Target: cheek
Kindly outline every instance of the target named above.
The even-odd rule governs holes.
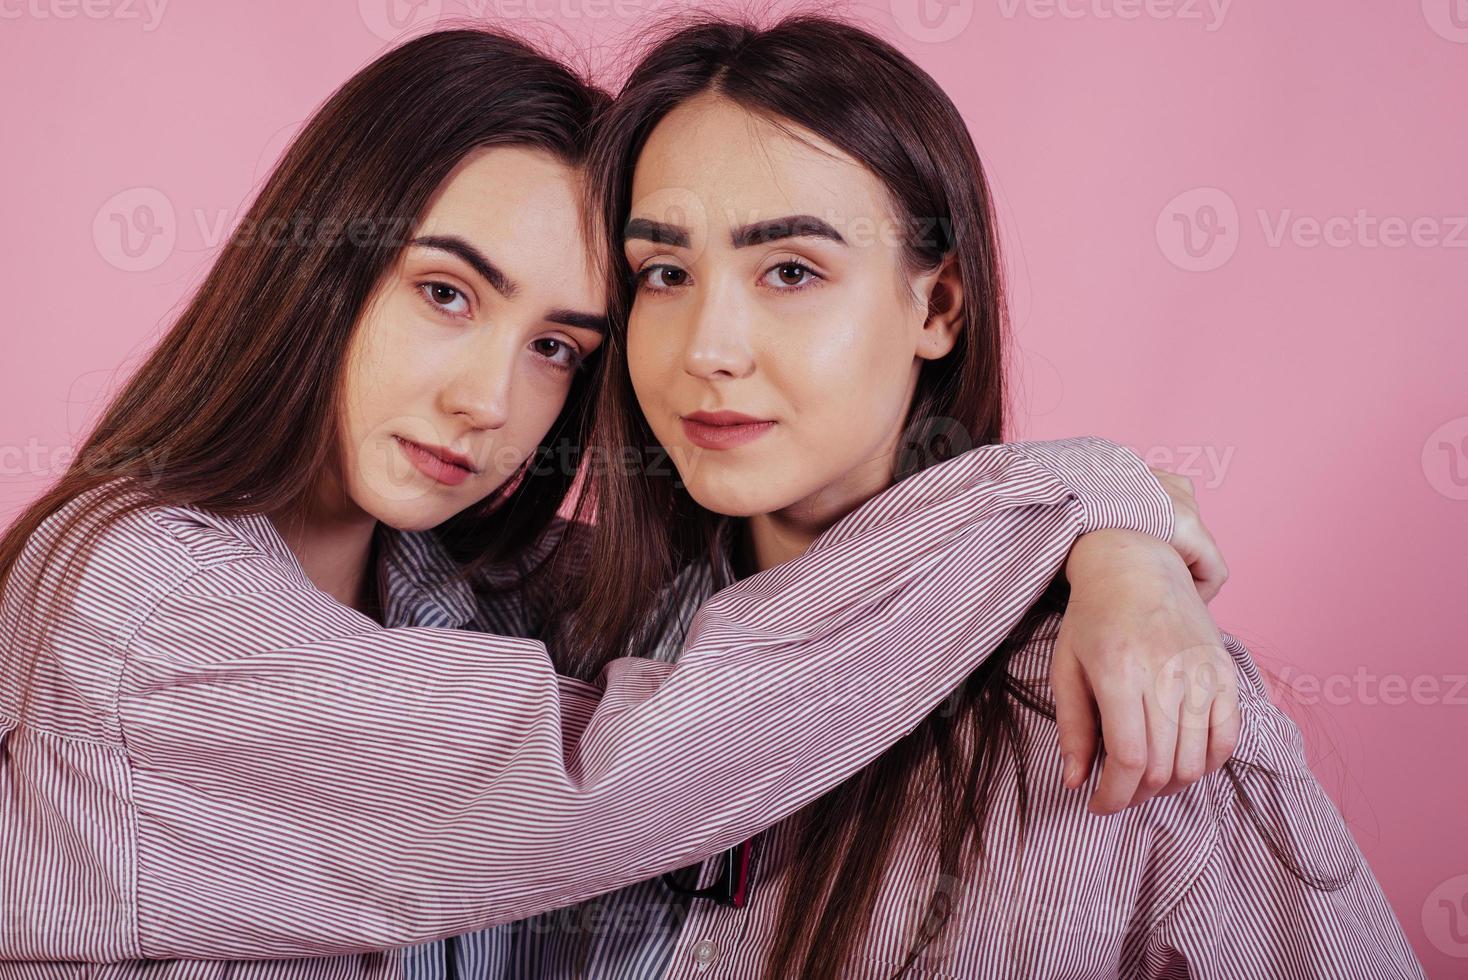
[[[575,380],[575,374],[555,371],[538,362],[534,354],[527,353],[516,365],[516,377],[512,380],[508,432],[518,441],[534,445],[540,443],[563,410]]]
[[[860,296],[810,317],[792,317],[769,338],[767,368],[802,414],[874,420],[875,416],[889,414],[905,397],[914,351],[894,304],[879,305],[872,296]]]
[[[397,360],[395,348],[389,310],[378,310],[376,314],[366,319],[357,330],[349,346],[345,365],[343,398],[345,429],[356,434],[377,424],[383,415],[391,412],[402,373],[411,369],[411,363]]]
[[[673,345],[666,342],[666,335],[659,339],[648,315],[639,313],[636,307],[629,319],[626,344],[628,373],[640,404],[646,405],[656,401],[658,392],[664,390],[671,364]]]
[[[410,294],[399,288],[389,288],[386,293],[369,305],[368,310],[350,345],[350,373],[357,381],[357,397],[363,404],[380,403],[422,387],[442,370],[441,363],[447,359],[442,339],[447,335],[434,330],[436,323],[427,319]]]

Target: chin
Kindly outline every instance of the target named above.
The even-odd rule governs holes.
[[[418,531],[437,526],[457,512],[450,496],[435,492],[433,488],[421,484],[414,478],[388,472],[360,473],[348,488],[349,495],[357,510],[373,519],[400,531]]]
[[[375,501],[373,506],[364,508],[373,517],[382,523],[402,532],[418,532],[434,527],[451,517],[452,513],[444,513],[442,507],[435,508],[423,503],[417,503],[398,501]]]
[[[698,505],[711,512],[725,516],[745,518],[781,510],[793,501],[757,478],[735,479],[709,479],[705,472],[699,480],[684,482],[689,494]]]

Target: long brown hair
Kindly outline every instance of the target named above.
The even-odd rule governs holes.
[[[996,223],[984,171],[961,114],[935,82],[895,48],[858,28],[821,16],[797,16],[766,29],[716,18],[681,22],[643,57],[602,122],[589,169],[602,197],[604,259],[611,269],[623,269],[620,234],[629,216],[632,177],[639,154],[656,124],[676,106],[710,91],[762,116],[812,132],[867,166],[886,186],[904,232],[904,264],[914,273],[932,271],[951,256],[965,291],[957,346],[945,359],[923,363],[894,474],[897,480],[973,446],[999,442],[1004,431],[1006,315]],[[951,699],[873,763],[798,814],[800,835],[784,908],[803,910],[782,920],[766,975],[834,980],[843,976],[871,921],[884,873],[900,833],[914,821],[928,817],[939,880],[971,880],[982,871],[991,798],[1006,755],[1017,767],[1019,841],[1024,837],[1027,783],[1017,706],[1054,717],[1052,704],[1011,676],[1008,662],[1066,602],[1068,589],[1061,576]],[[682,571],[705,562],[716,588],[729,583],[730,523],[699,508],[670,469],[651,465],[589,472],[597,522],[584,533],[590,559],[585,598],[557,646],[561,670],[590,678],[611,658],[636,652],[668,630],[687,626],[676,584]],[[627,317],[634,294],[626,273],[614,277],[612,331],[589,452],[658,445],[638,406],[625,363]],[[943,929],[951,909],[942,889],[934,889],[900,975]]]
[[[222,513],[297,514],[339,470],[339,409],[344,358],[365,305],[381,277],[393,266],[436,189],[467,154],[480,147],[517,145],[543,150],[572,165],[584,162],[593,120],[610,100],[570,70],[510,35],[466,28],[426,34],[384,54],[347,81],[310,119],[274,170],[184,311],[107,409],[62,477],[22,513],[0,539],[0,592],[34,533],[66,504],[86,495],[86,502],[51,523],[35,595],[8,598],[45,623],[66,601],[68,579],[97,535],[135,509],[151,505],[187,505]],[[460,513],[434,530],[465,569],[515,554],[548,527],[574,478],[572,468],[545,461],[577,458],[585,431],[590,383],[578,380],[552,430],[518,475],[480,505]],[[60,543],[78,529],[65,570],[55,587],[43,583]],[[34,648],[35,638],[17,629],[12,649]]]

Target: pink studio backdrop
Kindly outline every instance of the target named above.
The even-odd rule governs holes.
[[[1343,809],[1432,977],[1468,976],[1468,798],[1464,548],[1468,543],[1468,136],[1460,102],[1468,87],[1468,0],[1348,4],[1308,0],[880,0],[840,9],[889,36],[937,77],[968,117],[1000,198],[1018,338],[1017,437],[1106,434],[1191,477],[1234,573],[1214,611],[1284,681],[1278,690],[1306,731],[1318,772]],[[301,120],[334,88],[399,34],[448,20],[504,23],[609,65],[618,40],[674,8],[656,0],[462,0],[212,3],[159,0],[0,0],[0,196],[4,217],[0,267],[7,302],[0,393],[0,522],[7,520],[59,473],[107,394],[167,324]]]

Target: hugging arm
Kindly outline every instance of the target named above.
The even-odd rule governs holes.
[[[103,740],[11,729],[0,777],[34,787],[0,814],[5,834],[51,869],[46,877],[2,870],[9,908],[29,911],[0,920],[0,959],[100,960],[181,958],[269,959],[351,953],[413,944],[559,908],[702,859],[778,822],[864,767],[916,725],[999,644],[1064,563],[1077,536],[1110,524],[1167,536],[1172,506],[1155,479],[1130,453],[1106,444],[1112,470],[1100,484],[1061,477],[1047,463],[1005,446],[985,447],[911,477],[837,523],[803,556],[740,582],[703,605],[676,665],[633,657],[611,661],[596,686],[558,677],[540,643],[466,631],[425,628],[384,629],[311,588],[272,555],[252,552],[208,523],[189,528],[177,543],[205,556],[141,614],[124,649],[61,670],[117,665]],[[47,797],[73,789],[82,772],[90,795]]]

